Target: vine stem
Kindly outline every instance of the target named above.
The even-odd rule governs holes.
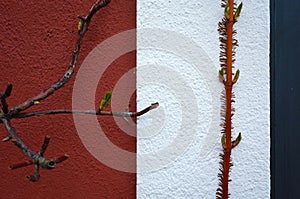
[[[232,79],[232,73],[233,39],[233,30],[234,18],[233,14],[234,8],[234,0],[228,0],[229,12],[229,19],[227,22],[226,27],[227,31],[226,52],[226,75],[225,88],[226,106],[225,125],[226,145],[226,149],[224,149],[224,165],[222,189],[223,191],[222,199],[228,199],[229,195],[228,184],[229,186],[229,174],[231,165],[232,135],[231,136],[232,132],[231,133],[232,127],[232,87],[233,86]]]

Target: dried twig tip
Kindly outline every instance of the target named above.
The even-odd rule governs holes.
[[[5,94],[6,97],[9,97],[11,93],[13,87],[11,83],[8,83],[7,87],[4,94]]]
[[[152,104],[151,105],[150,110],[154,109],[158,107],[159,107],[159,103],[157,102]]]
[[[112,1],[110,0],[100,0],[96,3],[97,7],[98,5],[100,9],[101,8],[106,6]]]

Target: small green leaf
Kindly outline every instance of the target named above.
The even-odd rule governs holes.
[[[225,6],[224,13],[225,18],[229,20],[230,18],[229,10],[230,8],[228,4]]]
[[[78,24],[78,31],[80,31],[82,27],[83,23],[83,21],[80,17]]]
[[[34,105],[39,105],[40,103],[40,101],[34,101]]]
[[[238,69],[235,74],[234,79],[231,81],[234,83],[236,83],[238,79],[240,74],[240,70]]]
[[[240,132],[238,136],[232,143],[232,148],[236,147],[240,142],[242,138],[242,136]]]
[[[226,149],[226,136],[224,133],[221,138],[221,142],[223,149]]]
[[[107,92],[106,92],[101,101],[99,107],[100,110],[102,110],[106,108],[107,108],[110,103],[112,96],[112,90],[111,90]]]
[[[236,10],[234,17],[234,18],[236,21],[239,17],[242,9],[243,3],[242,4],[241,2]]]
[[[221,69],[219,71],[219,79],[222,81],[226,80],[224,78],[224,71],[225,70]]]

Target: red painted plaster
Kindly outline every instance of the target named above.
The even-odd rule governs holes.
[[[77,37],[77,15],[85,15],[93,4],[95,0],[81,0],[49,1],[45,0],[31,1],[8,0],[10,1],[0,1],[0,87],[2,91],[8,82],[12,83],[14,87],[12,95],[8,100],[10,106],[14,106],[37,94],[43,89],[49,86],[60,78],[64,73],[69,62],[71,53]],[[41,180],[34,184],[25,179],[26,175],[32,174],[34,168],[31,166],[11,171],[7,168],[10,164],[21,162],[26,159],[19,149],[9,143],[0,143],[1,154],[0,159],[0,198],[33,198],[115,198],[135,198],[136,188],[136,175],[115,170],[108,167],[98,161],[85,149],[76,132],[71,115],[62,115],[58,116],[43,116],[11,121],[21,137],[34,151],[39,149],[45,135],[50,135],[52,139],[45,155],[50,158],[66,153],[71,156],[68,160],[60,164],[52,171],[41,170]],[[103,9],[94,16],[89,30],[83,42],[78,64],[74,76],[82,61],[95,46],[111,36],[123,31],[135,28],[136,14],[136,0],[112,0],[108,7]],[[114,85],[123,74],[135,65],[135,51],[119,57],[109,68],[101,79],[96,98],[100,99],[102,95]],[[72,88],[75,76],[66,84],[66,86],[44,101],[39,106],[31,108],[30,110],[58,109],[63,108],[71,109],[72,101]],[[121,131],[115,124],[112,118],[98,119],[107,123],[105,133],[114,144],[129,151],[136,151],[136,139]],[[135,111],[135,96],[131,98],[130,107],[131,111]],[[5,137],[7,134],[4,127],[0,124],[0,137]],[[135,87],[135,78],[127,84]],[[131,131],[136,131],[135,127],[131,127]],[[96,107],[98,102],[94,102]]]

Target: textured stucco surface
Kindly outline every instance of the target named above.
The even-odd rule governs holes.
[[[190,0],[172,1],[156,0],[137,0],[137,7],[137,104],[138,108],[144,107],[149,102],[159,101],[161,106],[150,114],[138,119],[137,198],[214,198],[218,182],[217,177],[219,166],[219,159],[218,155],[221,150],[219,127],[220,99],[222,87],[217,78],[219,47],[217,25],[223,14],[219,1]],[[243,139],[239,146],[231,152],[234,165],[231,174],[232,181],[229,187],[232,198],[270,198],[270,164],[269,81],[269,0],[262,1],[243,1],[244,5],[240,20],[235,26],[238,33],[236,37],[240,45],[237,50],[235,67],[241,70],[240,78],[234,89],[236,97],[233,135],[242,132]],[[195,43],[199,48],[195,52]],[[174,45],[169,45],[169,38]]]
[[[12,96],[7,100],[10,106],[16,105],[35,95],[62,77],[69,63],[71,55],[77,36],[78,15],[85,15],[93,4],[95,0],[39,1],[23,1],[12,0],[0,2],[0,82],[0,91],[6,87],[7,82],[11,82],[14,86]],[[58,116],[46,116],[12,121],[13,125],[27,144],[35,150],[39,150],[45,135],[50,135],[52,138],[45,154],[48,157],[55,157],[66,153],[71,156],[68,160],[60,164],[52,171],[41,170],[41,180],[37,183],[30,183],[24,177],[33,173],[33,166],[11,171],[7,166],[27,160],[24,156],[16,147],[9,143],[0,143],[1,154],[0,159],[1,180],[0,185],[0,198],[10,199],[41,198],[135,198],[136,188],[136,177],[134,173],[127,173],[115,170],[101,163],[88,152],[77,134],[72,115],[62,115]],[[74,75],[67,85],[36,107],[31,108],[30,111],[36,110],[59,109],[72,109],[72,93],[75,77],[82,62],[91,50],[106,39],[118,33],[135,27],[136,11],[136,5],[134,0],[113,0],[110,5],[95,15],[83,42],[78,64]],[[108,68],[100,79],[96,94],[95,109],[105,92],[112,88],[124,73],[135,66],[136,52],[131,52],[116,59]],[[129,151],[135,151],[136,140],[134,136],[130,136],[120,130],[112,118],[100,118],[99,123],[108,125],[103,127],[108,138],[117,146]],[[0,124],[0,137],[8,136],[5,130]],[[135,88],[135,77],[125,84]],[[131,103],[130,110],[135,110],[135,98],[133,95]],[[135,127],[130,129],[135,135]],[[131,163],[135,168],[135,159]],[[86,93],[81,93],[83,99]],[[122,111],[127,107],[123,107]]]

